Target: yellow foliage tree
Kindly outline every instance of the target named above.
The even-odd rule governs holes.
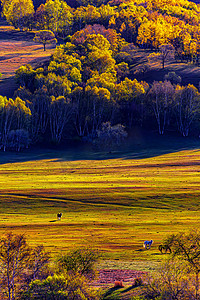
[[[72,17],[71,10],[70,6],[66,5],[68,4],[62,0],[47,0],[44,7],[45,11],[46,12],[48,16],[50,21],[48,25],[47,23],[48,28],[45,29],[49,29],[52,31],[56,34],[57,33],[69,34],[70,27],[72,23]]]
[[[4,0],[3,5],[3,13],[9,23],[13,25],[16,28],[20,28],[20,30],[22,30],[24,26],[24,18],[29,16],[34,13],[34,9],[33,2],[32,0],[11,0],[13,1],[7,0],[9,1]]]

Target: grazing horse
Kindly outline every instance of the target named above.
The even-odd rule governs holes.
[[[165,253],[166,254],[168,250],[170,254],[172,251],[170,246],[166,244],[161,244],[161,246],[160,244],[158,248],[159,250],[162,254]]]
[[[57,220],[61,220],[62,214],[63,213],[58,213],[57,216]]]
[[[149,240],[151,241],[145,241],[143,245],[143,246],[146,250],[151,248],[152,243],[153,245],[153,240]]]

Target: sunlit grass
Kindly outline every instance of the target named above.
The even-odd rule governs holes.
[[[193,63],[190,63],[186,61],[183,62],[179,60],[171,59],[166,61],[165,63],[165,67],[163,70],[162,65],[162,61],[158,59],[158,60],[153,61],[152,59],[150,62],[149,70],[144,74],[138,77],[139,80],[144,80],[148,82],[148,83],[152,83],[153,81],[157,81],[164,80],[165,76],[169,72],[174,72],[179,76],[181,77],[182,81],[181,80],[181,85],[193,84],[197,87],[198,87],[200,72],[199,66]],[[138,68],[139,68],[148,62],[148,57],[153,51],[145,49],[139,49],[135,50],[133,61],[131,66],[130,67],[131,73],[137,76],[138,72]]]
[[[196,150],[178,152],[144,159],[129,159],[123,158],[99,160],[79,160],[69,161],[62,155],[52,159],[44,159],[21,162],[0,164],[0,194],[1,198],[0,207],[0,233],[11,231],[18,233],[25,233],[31,244],[44,244],[46,248],[54,253],[79,246],[90,245],[101,250],[105,259],[136,260],[159,260],[163,258],[157,248],[159,244],[167,234],[199,227],[200,181],[200,151]],[[153,239],[154,243],[151,251],[143,251],[142,244],[145,239]],[[60,211],[64,214],[61,221],[56,221],[56,215]]]
[[[23,41],[9,40],[0,40],[0,68],[2,75],[1,79],[4,79],[12,76],[15,75],[15,72],[20,66],[28,64],[34,65],[33,66],[38,64],[46,59],[50,58],[50,56],[54,51],[54,46],[52,49],[52,46],[47,46],[47,49],[44,53],[43,49],[43,45],[37,44],[34,43],[34,42],[22,40]]]

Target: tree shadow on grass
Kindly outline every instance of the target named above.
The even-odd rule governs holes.
[[[0,95],[5,96],[8,98],[12,98],[14,93],[18,86],[17,84],[14,76],[10,76],[9,78],[1,79],[0,82]]]
[[[27,32],[21,31],[20,33],[20,30],[11,29],[9,31],[1,30],[0,31],[0,40],[7,40],[24,41],[32,41],[35,35],[34,32],[30,32],[26,31]]]
[[[120,295],[116,295],[114,292],[118,291],[122,288],[116,287],[111,287],[113,288],[109,288],[104,294],[102,299],[120,299],[119,296]]]
[[[102,299],[105,300],[115,300],[113,299],[117,300],[122,298],[121,297],[122,295],[127,293],[136,288],[135,286],[130,286],[126,288],[115,287],[109,288],[104,294]]]
[[[130,138],[121,148],[116,151],[96,151],[91,144],[79,143],[77,146],[72,143],[66,146],[62,145],[58,147],[45,147],[35,146],[29,149],[24,150],[21,152],[10,152],[12,151],[5,152],[1,151],[0,160],[0,164],[12,163],[19,162],[36,161],[48,159],[53,159],[59,162],[67,161],[94,160],[107,160],[120,158],[124,160],[131,159],[144,159],[177,152],[185,150],[200,150],[200,139],[178,137],[176,136],[172,137],[172,136],[161,137],[152,132],[139,133],[142,137]],[[200,164],[197,160],[196,165]]]
[[[122,291],[121,290],[121,294],[126,293],[136,288],[136,287],[132,285],[133,286],[131,286],[127,288]]]

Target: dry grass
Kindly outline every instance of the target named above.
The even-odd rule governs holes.
[[[54,51],[55,46],[47,45],[45,53],[43,50],[43,45],[33,43],[34,32],[20,32],[19,30],[15,30],[12,26],[1,25],[0,28],[0,72],[2,73],[2,77],[0,79],[0,94],[5,96],[12,97],[14,93],[14,91],[17,87],[14,79],[15,71],[21,66],[26,64],[30,64],[34,67],[39,65],[48,60],[51,55]]]
[[[148,62],[147,58],[150,53],[153,51],[140,49],[135,51],[134,59],[133,64],[131,67],[131,72],[135,78],[136,75],[138,79],[148,81],[146,82],[151,83],[154,81],[160,81],[164,80],[165,75],[169,72],[175,72],[179,77],[180,75],[182,79],[181,83],[182,85],[186,85],[190,83],[193,84],[198,87],[200,75],[200,66],[195,65],[195,64],[183,62],[172,60],[166,61],[164,70],[163,68],[162,70],[162,64],[161,60],[153,61],[151,63],[150,68],[144,75],[140,74],[135,74],[135,72],[139,69],[137,68]]]
[[[2,79],[4,79],[14,75],[16,70],[21,66],[26,64],[30,64],[32,65],[36,63],[42,62],[44,60],[48,59],[53,52],[53,51],[52,47],[47,47],[47,51],[43,52],[43,46],[32,42],[20,41],[12,41],[12,43],[8,40],[0,40],[0,68],[2,75]]]

